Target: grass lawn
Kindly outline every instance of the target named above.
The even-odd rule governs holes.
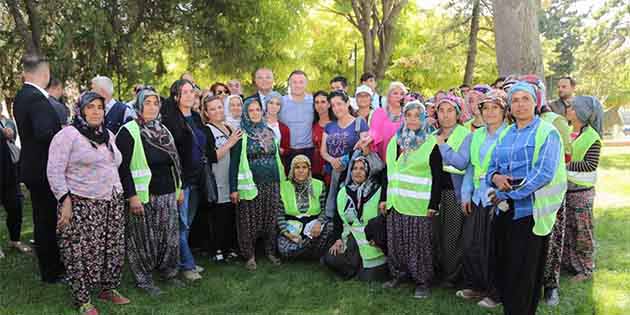
[[[502,314],[501,307],[493,311],[482,310],[472,303],[455,298],[453,290],[433,289],[432,298],[425,300],[416,300],[411,297],[413,289],[411,285],[389,291],[381,289],[380,284],[367,284],[354,281],[340,281],[316,263],[288,263],[278,267],[272,266],[262,260],[256,273],[245,272],[243,265],[217,266],[200,257],[197,262],[207,268],[203,280],[182,289],[162,287],[167,293],[156,299],[151,299],[135,288],[130,274],[126,272],[120,291],[132,300],[132,304],[120,307],[113,307],[99,302],[95,303],[102,314],[243,314],[248,313],[315,314]],[[630,148],[611,148],[604,150],[598,183],[596,210],[597,268],[592,281],[576,285],[569,282],[565,275],[561,282],[561,304],[554,308],[539,306],[539,314],[587,314],[624,315],[630,313]],[[4,249],[7,257],[0,261],[0,315],[37,314],[77,314],[71,303],[69,290],[61,285],[44,285],[38,279],[35,259]],[[32,239],[31,211],[28,201],[25,211],[23,240]],[[8,235],[3,223],[0,227],[0,243],[5,247]],[[5,212],[0,210],[0,221],[4,221]]]

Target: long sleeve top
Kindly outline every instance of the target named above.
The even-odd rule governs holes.
[[[461,194],[463,202],[471,201],[476,204],[485,207],[490,206],[491,204],[486,195],[489,185],[484,178],[480,179],[480,185],[476,190],[473,184],[474,170],[471,162],[469,163],[462,183]],[[490,148],[498,139],[499,134],[507,127],[504,123],[501,127],[491,134],[488,132],[485,139],[480,148],[479,153],[479,161],[484,161],[487,153]]]
[[[141,137],[143,147],[145,155],[151,174],[151,179],[149,185],[149,193],[152,195],[161,195],[175,192],[175,180],[173,176],[173,161],[167,153],[147,143],[143,137]],[[118,169],[119,174],[124,193],[125,198],[129,198],[136,195],[135,185],[131,174],[130,165],[133,153],[134,140],[126,128],[121,128],[116,137],[116,144],[122,155],[122,162]]]
[[[82,135],[74,126],[67,126],[54,136],[49,149],[49,157],[47,167],[47,177],[54,196],[59,200],[69,193],[86,198],[102,200],[110,200],[114,192],[123,192],[119,177],[118,168],[122,160],[121,154],[114,141],[114,135],[110,132],[109,144],[113,150],[112,153],[106,144],[102,144],[94,148],[87,138]]]
[[[275,150],[278,150],[277,145],[274,151],[270,152],[260,152],[251,137],[248,137],[247,148],[243,148],[243,143],[241,139],[230,149],[230,192],[238,192],[237,185],[238,183],[237,179],[242,150],[247,150],[246,154],[253,177],[254,183],[259,184],[274,182],[278,182],[280,180],[277,162],[275,156]]]
[[[298,220],[305,225],[309,222],[313,220],[318,219],[322,224],[328,221],[325,211],[326,199],[326,189],[325,187],[319,197],[320,209],[322,209],[319,215],[299,218],[292,217],[287,215],[285,211],[284,207],[280,207],[277,211],[276,215],[277,219],[278,228],[281,235],[287,232],[288,223],[286,222],[289,220]],[[297,201],[299,210],[302,212],[308,211],[308,200],[304,200],[300,201]],[[304,205],[301,208],[300,205]]]
[[[514,190],[506,192],[498,191],[496,195],[499,200],[513,199],[514,203],[514,220],[532,215],[533,211],[534,193],[552,180],[562,156],[560,138],[557,132],[551,132],[541,147],[537,161],[532,165],[535,143],[535,135],[541,120],[537,115],[528,125],[522,128],[512,127],[506,134],[502,141],[498,143],[493,153],[485,180],[495,188],[492,178],[495,174],[500,174],[510,176],[514,179],[524,179],[523,184]]]
[[[586,152],[584,157],[582,161],[572,161],[567,164],[567,170],[575,172],[591,172],[596,171],[598,166],[599,162],[601,147],[601,142],[594,142],[591,146]],[[576,185],[569,181],[568,184],[568,191],[577,191],[587,189],[586,187]],[[580,134],[575,134],[576,139]]]
[[[465,170],[469,163],[470,157],[470,146],[472,134],[468,134],[465,138],[460,147],[458,151],[453,150],[449,144],[445,142],[445,143],[438,145],[442,158],[444,163],[452,166],[456,168],[461,170]],[[449,173],[445,173],[450,175],[452,184],[457,198],[461,201],[461,191],[462,183],[464,176]]]

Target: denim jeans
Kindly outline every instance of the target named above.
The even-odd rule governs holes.
[[[180,226],[179,230],[180,258],[180,269],[184,271],[189,271],[195,269],[196,264],[188,243],[188,239],[191,225],[196,214],[199,203],[200,187],[195,185],[192,185],[182,189],[184,194],[184,200],[182,204],[179,208],[179,216]]]

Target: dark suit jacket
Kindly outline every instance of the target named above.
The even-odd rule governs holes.
[[[25,84],[18,92],[14,100],[13,110],[19,133],[22,147],[20,160],[21,178],[24,183],[28,186],[48,185],[46,173],[49,146],[55,134],[62,128],[57,114],[45,96],[36,88],[30,85]]]

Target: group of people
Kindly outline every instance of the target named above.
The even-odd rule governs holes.
[[[383,288],[394,288],[409,280],[415,285],[414,298],[429,298],[432,285],[452,288],[457,297],[477,301],[480,307],[493,308],[502,304],[505,314],[535,314],[541,294],[549,305],[557,305],[560,268],[573,272],[575,281],[588,280],[593,273],[593,198],[601,144],[602,105],[592,96],[574,96],[575,82],[570,76],[559,81],[559,100],[547,103],[543,82],[534,75],[509,76],[489,85],[464,86],[426,98],[411,91],[401,82],[392,82],[383,96],[378,95],[376,77],[367,72],[351,98],[345,77],[332,78],[330,91],[307,92],[308,74],[297,69],[288,76],[289,93],[285,96],[273,91],[274,79],[271,69],[259,68],[253,76],[256,93],[243,98],[238,80],[213,84],[208,91],[200,89],[189,73],[173,83],[166,98],[149,86],[137,85],[135,99],[126,104],[113,100],[113,83],[108,77],[94,77],[91,88],[79,96],[71,123],[56,111],[45,88],[51,76],[47,60],[31,55],[23,58],[24,82],[12,105],[18,128],[2,129],[2,172],[12,169],[13,177],[3,176],[3,197],[12,245],[26,251],[31,249],[20,241],[21,203],[18,181],[29,189],[33,205],[35,249],[43,282],[67,282],[81,314],[99,314],[91,301],[91,290],[99,289],[98,298],[118,305],[131,302],[117,290],[126,260],[138,287],[154,297],[162,293],[153,276],[156,272],[167,285],[180,286],[202,279],[203,269],[195,263],[195,249],[202,248],[214,262],[223,263],[242,259],[247,270],[255,271],[261,254],[275,266],[297,259],[317,261],[343,279],[383,282]],[[8,147],[19,130],[22,145],[19,161],[11,160]]]

